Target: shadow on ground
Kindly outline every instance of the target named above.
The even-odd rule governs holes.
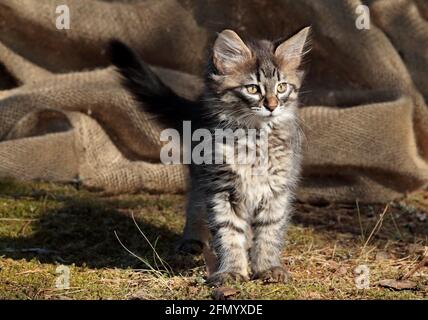
[[[148,196],[140,200],[139,196],[115,197],[105,197],[95,193],[72,190],[68,187],[57,191],[44,188],[24,187],[20,184],[3,182],[0,186],[0,206],[3,205],[0,215],[4,228],[11,223],[18,224],[14,230],[0,233],[0,255],[9,258],[30,260],[35,258],[43,263],[51,263],[72,264],[94,268],[114,267],[123,268],[129,267],[146,269],[150,267],[128,252],[121,246],[117,236],[126,248],[145,260],[153,267],[160,263],[156,253],[171,266],[174,272],[181,272],[199,263],[191,257],[176,257],[175,251],[183,221],[181,196]],[[138,231],[139,226],[148,240]],[[19,211],[23,212],[20,216]]]

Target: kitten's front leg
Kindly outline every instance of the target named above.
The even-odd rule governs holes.
[[[217,270],[208,278],[207,282],[212,285],[220,285],[228,281],[243,281],[248,280],[248,233],[249,227],[241,212],[236,212],[237,208],[232,205],[227,194],[221,193],[212,197],[209,202],[208,213],[210,228],[212,235],[212,242],[214,251],[217,256]]]
[[[286,197],[279,199],[271,200],[268,207],[262,208],[255,216],[252,222],[253,240],[251,251],[251,262],[254,279],[260,279],[269,282],[286,282],[288,279],[288,273],[282,265],[281,257],[286,227],[291,208]]]

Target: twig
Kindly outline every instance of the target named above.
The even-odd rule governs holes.
[[[361,251],[365,251],[364,250],[368,244],[375,233],[376,231],[376,233],[380,230],[383,220],[384,217],[389,207],[388,203],[380,216],[374,227],[364,245]]]
[[[411,277],[414,273],[420,269],[425,266],[426,263],[428,263],[428,254],[425,254],[424,258],[411,270],[406,274],[404,276],[400,277],[400,280],[405,280]]]

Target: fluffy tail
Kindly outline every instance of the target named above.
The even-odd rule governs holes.
[[[139,56],[135,51],[123,43],[117,40],[110,41],[109,51],[111,60],[118,70],[122,77],[122,84],[134,97],[137,101],[141,103],[143,110],[155,116],[161,125],[168,127],[181,128],[183,121],[187,120],[192,121],[196,113],[194,108],[197,107],[197,103],[186,99],[179,96],[163,83],[159,78]]]

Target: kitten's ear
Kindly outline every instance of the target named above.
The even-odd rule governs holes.
[[[213,51],[213,62],[218,71],[223,74],[227,74],[231,73],[244,63],[252,59],[252,54],[250,50],[243,41],[234,31],[226,29],[219,34],[214,44]]]
[[[275,57],[279,63],[281,68],[292,70],[296,70],[300,65],[302,61],[303,56],[309,51],[309,47],[311,27],[306,27],[290,38],[283,42],[276,48],[275,53]]]

